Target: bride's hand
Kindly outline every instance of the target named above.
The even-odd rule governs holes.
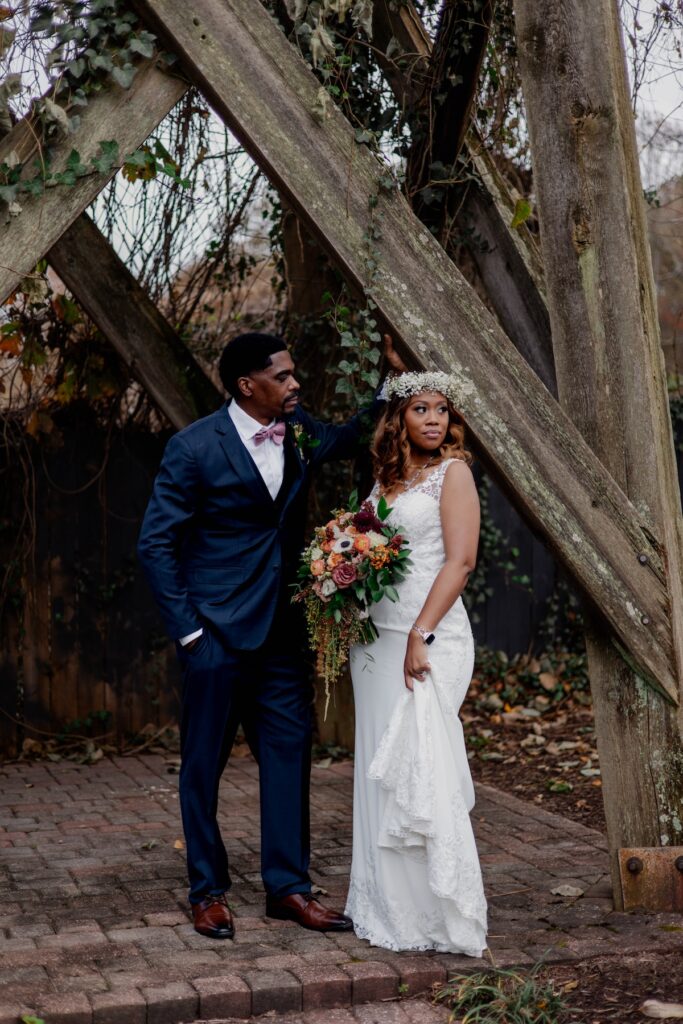
[[[400,356],[395,350],[393,344],[393,337],[389,334],[383,334],[384,350],[383,348],[384,355],[391,368],[396,372],[401,373],[407,372],[407,367]]]
[[[406,687],[412,692],[414,688],[414,680],[424,682],[425,678],[431,667],[427,655],[427,647],[417,632],[411,631],[408,639],[406,655],[404,663],[404,677]]]

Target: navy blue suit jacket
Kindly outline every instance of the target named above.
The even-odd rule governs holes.
[[[357,452],[365,424],[362,413],[342,425],[324,424],[298,409],[289,420],[284,442],[285,469],[281,491],[273,501],[224,404],[218,411],[194,423],[173,436],[168,442],[143,522],[137,552],[171,638],[178,639],[209,623],[222,634],[228,646],[236,650],[253,650],[262,645],[272,625],[280,599],[294,577],[304,539],[307,493],[312,473],[324,461],[354,457]],[[320,444],[301,455],[295,444],[292,426],[297,423]]]

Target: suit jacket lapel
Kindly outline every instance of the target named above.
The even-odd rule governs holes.
[[[288,422],[284,441],[285,463],[282,488],[278,496],[278,503],[283,513],[299,489],[304,479],[304,464],[295,444],[291,422]]]
[[[239,477],[251,487],[256,497],[272,505],[273,500],[255,463],[241,439],[233,422],[227,411],[227,406],[224,406],[223,414],[219,419],[216,429],[220,437],[220,444],[228,460]]]

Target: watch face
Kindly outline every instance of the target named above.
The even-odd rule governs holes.
[[[435,640],[435,636],[433,633],[429,633],[424,639],[425,644],[429,645],[430,644]]]

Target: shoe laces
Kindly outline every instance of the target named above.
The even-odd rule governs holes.
[[[211,894],[207,895],[206,899],[212,903],[219,903],[223,905],[229,910],[229,905],[227,899],[227,895],[225,892],[220,894]]]

